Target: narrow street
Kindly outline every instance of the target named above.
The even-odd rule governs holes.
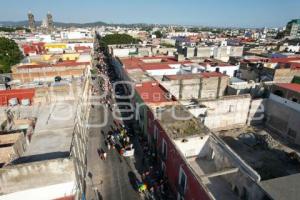
[[[112,148],[109,150],[105,142],[108,132],[113,130],[117,126],[114,122],[111,110],[108,109],[105,104],[99,104],[99,100],[92,100],[95,104],[91,110],[89,124],[93,126],[89,130],[89,136],[87,158],[87,165],[88,175],[86,195],[87,200],[124,200],[131,199],[129,200],[141,199],[141,196],[137,190],[135,181],[139,174],[136,169],[137,164],[134,156],[130,157],[125,157],[121,156],[117,149]],[[94,82],[94,87],[98,89],[98,94],[101,94],[101,88],[99,84],[98,77]],[[99,155],[100,150],[107,152],[107,160],[102,160]],[[115,102],[115,98],[110,99],[112,106]],[[100,127],[97,127],[101,124],[104,124]]]
[[[88,165],[89,177],[91,177],[90,186],[87,191],[87,199],[93,199],[97,200],[96,193],[93,189],[97,188],[99,192],[99,199],[119,200],[126,199],[140,199],[138,192],[134,189],[133,185],[130,181],[133,176],[135,176],[135,173],[132,168],[135,162],[133,158],[126,158],[122,157],[116,149],[112,149],[108,150],[105,144],[105,136],[107,132],[111,130],[111,126],[114,126],[113,120],[110,112],[106,110],[101,106],[95,106],[91,114],[91,120],[93,124],[101,123],[103,119],[103,114],[105,111],[108,115],[108,125],[100,129],[98,128],[90,128],[89,138],[88,155],[87,161]],[[107,160],[101,160],[98,153],[98,149],[101,149],[102,147],[106,153],[107,151]]]

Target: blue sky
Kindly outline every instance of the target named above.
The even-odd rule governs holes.
[[[136,23],[143,22],[147,23],[176,24],[214,26],[220,26],[224,27],[228,26],[251,27],[271,27],[284,26],[289,19],[300,18],[300,0],[203,0],[111,0],[0,0],[1,4],[0,13],[0,21],[10,21],[25,20],[27,12],[31,10],[35,16],[36,20],[41,20],[49,10],[53,15],[54,21],[69,22],[87,22],[102,21],[110,23]]]

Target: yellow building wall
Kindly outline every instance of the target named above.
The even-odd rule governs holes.
[[[77,60],[79,58],[80,54],[64,54],[63,53],[62,58],[64,61],[71,60]]]
[[[47,43],[43,46],[45,46],[45,49],[57,48],[56,49],[58,48],[59,49],[66,49],[67,48],[67,44],[65,43]]]

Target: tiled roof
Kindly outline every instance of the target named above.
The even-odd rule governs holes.
[[[292,83],[277,83],[279,84],[275,84],[278,86],[285,89],[290,90],[295,92],[300,93],[300,84]]]
[[[145,82],[140,84],[136,84],[135,88],[136,92],[140,95],[144,102],[149,103],[159,103],[176,101],[174,97],[172,97],[172,99],[167,98],[167,95],[168,91],[161,85],[157,82],[153,81],[154,82]]]
[[[168,69],[172,68],[169,66],[172,64],[180,64],[193,63],[189,61],[184,61],[178,62],[174,57],[160,56],[155,56],[153,57],[145,57],[139,58],[135,57],[129,58],[125,58],[121,59],[122,62],[125,67],[125,69],[135,69],[139,68],[145,71],[146,70],[155,70],[164,69]],[[158,60],[161,59],[161,62],[154,62],[156,61],[150,62],[150,60]],[[149,62],[144,62],[143,60],[147,60]]]

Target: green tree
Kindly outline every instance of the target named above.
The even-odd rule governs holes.
[[[107,45],[120,44],[136,44],[140,42],[140,40],[136,39],[129,35],[125,34],[110,34],[112,35],[107,35],[104,37],[100,39],[100,43],[103,44]]]
[[[0,32],[14,32],[20,30],[24,30],[28,33],[32,32],[30,30],[30,29],[23,27],[14,27],[16,28],[8,27],[0,27]]]
[[[156,38],[162,38],[163,35],[161,31],[156,31],[155,30],[154,35],[156,35]]]
[[[10,70],[11,66],[16,64],[20,62],[23,57],[23,55],[18,46],[15,42],[14,40],[9,39],[2,37],[0,37],[0,73],[6,73],[10,72]]]

